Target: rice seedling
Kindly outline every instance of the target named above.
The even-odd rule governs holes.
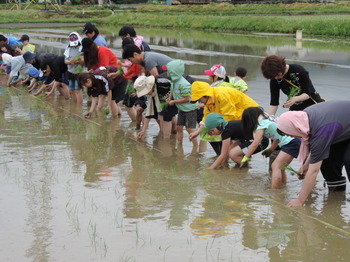
[[[134,262],[137,260],[135,258],[127,256],[124,254],[123,253],[122,257],[119,258],[119,261],[122,262]]]
[[[96,244],[97,244],[96,240],[97,236],[97,227],[96,222],[92,222],[92,220],[89,221],[91,222],[89,222],[87,231],[90,238],[90,240],[92,244],[95,248],[96,250]]]
[[[166,110],[167,106],[168,108],[169,102],[162,102],[161,104],[160,102],[161,108],[162,111]]]
[[[300,89],[299,89],[296,87],[292,87],[288,96],[287,100],[291,100],[290,99],[298,94]]]
[[[121,198],[121,194],[118,189],[117,186],[118,186],[117,183],[114,187],[114,194],[117,200]]]
[[[288,164],[284,165],[281,169],[282,170],[288,170],[292,172],[291,174],[293,175],[295,174],[297,175],[299,179],[303,179],[305,176],[306,175],[302,174],[294,169],[290,166]]]
[[[83,69],[81,65],[78,65],[76,68],[77,73],[82,73],[83,71]]]
[[[166,261],[165,257],[166,255],[167,250],[172,246],[167,246],[164,251],[163,257],[163,261]]]

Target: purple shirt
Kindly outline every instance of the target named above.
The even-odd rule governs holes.
[[[309,119],[310,131],[309,141],[310,143],[310,150],[311,154],[310,163],[315,163],[328,158],[331,145],[350,139],[350,119],[349,115],[350,107],[350,100],[334,100],[316,104],[307,108],[304,110],[307,114]]]

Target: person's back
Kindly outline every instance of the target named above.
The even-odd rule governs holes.
[[[241,92],[235,89],[228,87],[220,86],[222,87],[213,87],[214,90],[215,104],[218,104],[223,115],[227,117],[228,121],[233,120],[237,120],[241,119],[242,114],[245,108],[259,106],[253,99]]]
[[[197,109],[197,104],[193,103],[190,103],[191,89],[191,84],[183,77],[184,73],[184,64],[182,60],[173,60],[166,65],[167,70],[169,74],[172,84],[171,90],[173,95],[173,100],[178,100],[182,99],[187,96],[189,97],[189,101],[187,102],[181,103],[177,103],[176,105],[180,111],[188,112]]]
[[[105,66],[114,66],[118,67],[118,60],[117,56],[113,53],[113,51],[108,48],[103,46],[99,46],[98,49],[98,65],[92,69],[97,69],[98,67]]]
[[[95,25],[89,22],[85,24],[83,28],[82,34],[83,34],[87,35],[85,36],[93,40],[96,44],[96,45],[101,46],[108,47],[107,43],[103,36],[101,35],[99,31]]]
[[[237,89],[239,91],[244,92],[244,93],[248,91],[248,86],[246,82],[241,78],[237,77],[234,77],[230,78],[230,84],[231,84],[233,88]]]
[[[160,75],[166,71],[162,69],[163,64],[164,65],[166,65],[173,60],[168,56],[160,53],[152,52],[144,52],[144,66],[146,69],[146,70],[150,71],[155,67],[157,68],[158,72],[159,76]]]
[[[230,78],[230,85],[231,83],[233,87],[238,90],[245,93],[248,91],[248,86],[244,79],[245,79],[247,72],[247,70],[246,69],[242,67],[238,67],[235,72],[234,75],[234,77]]]
[[[59,56],[57,54],[49,53],[37,53],[33,64],[34,67],[39,70],[41,69],[41,63],[45,60],[53,60]]]
[[[28,51],[34,53],[35,51],[35,45],[29,44],[29,43],[25,45],[24,45],[22,49],[23,52],[27,52]]]
[[[192,84],[192,100],[196,101],[203,97],[209,97],[204,107],[204,116],[202,120],[204,122],[206,115],[212,112],[221,113],[226,121],[237,120],[241,119],[242,114],[245,108],[252,107],[257,107],[258,105],[253,99],[241,92],[231,87],[219,86],[221,87],[212,87],[206,82],[197,81]]]
[[[102,46],[107,47],[107,43],[106,41],[102,35],[98,34],[95,39],[93,39],[95,43],[99,46]]]

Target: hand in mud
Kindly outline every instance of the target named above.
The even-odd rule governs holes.
[[[144,133],[144,131],[140,131],[138,134],[137,138],[140,139],[143,137]]]
[[[299,180],[303,180],[305,178],[305,174],[299,174],[298,177]]]
[[[301,180],[305,178],[305,174],[306,174],[308,170],[308,166],[307,165],[303,165],[299,170],[299,173],[302,175],[298,175],[298,179]]]
[[[290,207],[296,207],[304,205],[303,204],[300,200],[296,199],[294,200],[293,200],[290,202],[289,202],[287,206]]]
[[[270,157],[270,156],[273,152],[273,150],[269,149],[265,149],[264,152],[263,150],[261,154],[265,157],[268,158],[266,157]]]
[[[248,161],[251,159],[248,157],[244,156],[242,160],[241,161],[239,169],[240,167],[240,169],[248,164]]]

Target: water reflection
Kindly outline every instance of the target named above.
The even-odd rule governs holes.
[[[350,213],[348,194],[329,194],[319,179],[306,207],[293,211],[284,205],[299,192],[302,183],[288,174],[288,185],[282,190],[271,190],[266,160],[259,156],[255,157],[250,170],[237,169],[209,171],[205,169],[213,160],[214,153],[203,142],[197,152],[185,135],[183,148],[176,146],[175,136],[165,141],[158,134],[158,125],[151,126],[147,138],[136,141],[135,125],[128,119],[126,112],[120,119],[107,119],[102,115],[89,121],[82,118],[86,105],[82,108],[58,96],[42,101],[29,97],[25,92],[0,87],[0,197],[7,212],[0,212],[0,218],[4,223],[4,234],[23,241],[25,254],[16,253],[9,243],[1,239],[1,252],[12,261],[48,261],[53,260],[102,261],[153,261],[157,260],[172,261],[186,260],[191,261],[345,261],[349,257]],[[203,70],[216,63],[224,63],[230,74],[239,65],[248,68],[249,94],[264,106],[269,104],[268,84],[259,71],[259,61],[269,53],[281,53],[291,61],[298,60],[307,67],[317,88],[324,97],[331,99],[349,95],[348,82],[349,48],[347,43],[303,41],[301,48],[291,36],[266,36],[227,34],[219,34],[208,32],[179,32],[172,30],[139,29],[153,49],[186,60],[186,70],[191,74],[204,79]],[[67,35],[78,28],[29,31],[39,51],[61,53],[66,44]],[[100,28],[101,32],[106,32],[109,45],[120,55],[120,39],[115,35],[116,28]],[[22,217],[18,216],[13,206],[24,212]],[[20,197],[2,192],[21,192]],[[15,205],[22,196],[25,201],[19,205]]]

